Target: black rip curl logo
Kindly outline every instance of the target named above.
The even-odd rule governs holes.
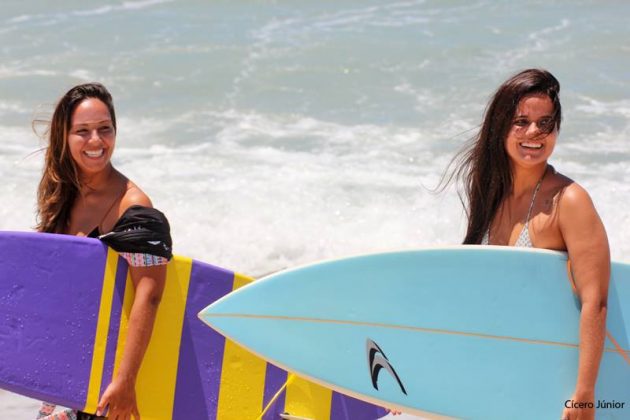
[[[367,339],[366,347],[367,349],[368,360],[372,383],[373,387],[378,391],[378,379],[380,371],[384,368],[386,370],[395,378],[402,392],[407,395],[405,388],[395,370],[382,350],[375,342],[370,339]]]

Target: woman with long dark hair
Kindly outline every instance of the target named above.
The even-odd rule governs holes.
[[[149,197],[136,185],[113,167],[111,157],[115,147],[117,127],[112,97],[105,87],[97,83],[88,83],[71,88],[57,103],[49,128],[44,170],[38,191],[38,231],[43,232],[98,237],[118,251],[129,262],[131,278],[135,288],[135,297],[130,311],[126,344],[117,373],[100,398],[97,411],[100,415],[107,409],[109,418],[124,419],[139,418],[135,389],[136,377],[150,339],[157,310],[165,284],[166,265],[171,257],[170,227],[164,215],[153,208]],[[44,403],[39,417],[50,416],[55,407]],[[80,419],[90,419],[92,415],[79,412],[71,412]]]
[[[515,75],[503,83],[494,94],[486,110],[482,125],[471,146],[460,155],[454,175],[463,183],[468,224],[463,244],[483,244],[534,247],[567,252],[571,266],[573,281],[581,304],[579,362],[574,395],[566,397],[577,402],[594,402],[596,381],[604,344],[608,288],[610,273],[610,255],[606,232],[588,193],[581,186],[555,170],[548,162],[555,146],[561,123],[560,84],[548,70],[528,69]],[[561,417],[567,419],[594,419],[594,409],[566,408]],[[564,407],[564,401],[558,401],[558,407]]]

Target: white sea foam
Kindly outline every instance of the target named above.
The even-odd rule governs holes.
[[[428,18],[415,15],[424,13],[417,8],[423,4],[424,0],[407,2],[397,2],[376,6],[343,9],[332,13],[325,12],[281,19],[274,18],[260,28],[255,29],[250,35],[254,41],[248,49],[248,53],[242,62],[240,74],[233,81],[233,90],[229,96],[233,103],[234,98],[241,92],[241,84],[257,72],[259,62],[269,59],[273,59],[274,55],[287,53],[287,46],[298,48],[321,43],[321,37],[329,32],[342,32],[346,31],[359,32],[365,30],[364,26],[404,26],[420,23],[426,23]]]
[[[515,43],[512,48],[505,50],[499,50],[491,53],[491,60],[495,65],[488,68],[496,74],[500,74],[515,68],[524,67],[532,67],[528,62],[537,62],[542,54],[549,51],[559,51],[570,42],[570,35],[560,36],[567,33],[571,27],[571,21],[566,18],[561,18],[558,24],[540,28],[529,33],[527,37]],[[496,28],[492,31],[497,34]]]
[[[23,105],[24,104],[12,102],[0,101],[0,117],[4,114],[12,113],[19,114],[31,114],[33,111],[27,108]]]
[[[585,103],[576,105],[576,110],[589,114],[600,116],[608,116],[615,115],[630,118],[630,100],[626,99],[611,101],[608,102],[582,95],[580,98]]]
[[[25,14],[23,15],[17,16],[9,19],[5,22],[10,23],[19,23],[26,22],[32,19],[32,15]]]
[[[48,76],[52,77],[58,74],[54,71],[46,69],[41,69],[27,68],[20,64],[15,64],[13,65],[0,65],[0,79],[7,79],[19,77],[20,78],[25,78],[35,76]]]
[[[169,3],[176,0],[143,0],[141,1],[133,1],[123,2],[122,7],[123,9],[132,10],[144,9],[145,8],[160,4]]]
[[[68,74],[72,77],[86,82],[95,80],[96,78],[89,70],[83,69],[76,69]]]
[[[116,5],[107,5],[91,9],[75,10],[70,10],[66,12],[43,13],[31,14],[22,14],[6,19],[5,22],[14,24],[18,24],[32,22],[36,22],[40,24],[52,24],[64,21],[73,16],[95,16],[108,14],[114,12],[133,10],[139,10],[166,3],[172,2],[175,0],[141,0],[139,1],[131,1]]]
[[[89,16],[107,14],[112,12],[130,10],[138,10],[150,7],[155,5],[167,3],[174,1],[175,0],[142,0],[140,1],[136,1],[124,2],[119,5],[109,5],[100,7],[93,9],[76,11],[72,12],[73,15],[80,16]]]

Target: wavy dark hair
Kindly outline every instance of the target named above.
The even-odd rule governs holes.
[[[70,153],[67,140],[72,121],[72,116],[77,106],[84,100],[90,98],[96,98],[103,102],[108,108],[114,129],[116,131],[116,119],[112,96],[101,83],[87,83],[73,87],[60,99],[56,106],[46,134],[48,138],[48,144],[45,154],[45,163],[37,194],[37,231],[52,233],[63,233],[67,228],[71,209],[81,186],[77,167]]]
[[[561,122],[560,85],[557,79],[548,71],[541,69],[527,69],[516,74],[503,83],[494,94],[485,111],[483,121],[478,133],[472,138],[468,146],[457,154],[449,166],[455,164],[455,169],[446,178],[446,185],[456,178],[462,183],[465,198],[460,192],[460,198],[466,210],[468,221],[464,244],[479,244],[503,201],[512,191],[513,176],[509,158],[505,149],[505,140],[511,128],[518,104],[525,97],[538,94],[547,95],[553,103],[553,123],[547,127],[548,132],[559,129]]]

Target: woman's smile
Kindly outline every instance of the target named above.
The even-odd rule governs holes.
[[[99,148],[101,149],[87,151],[87,149],[84,153],[88,158],[95,159],[101,158],[104,154],[104,150],[103,148]]]

